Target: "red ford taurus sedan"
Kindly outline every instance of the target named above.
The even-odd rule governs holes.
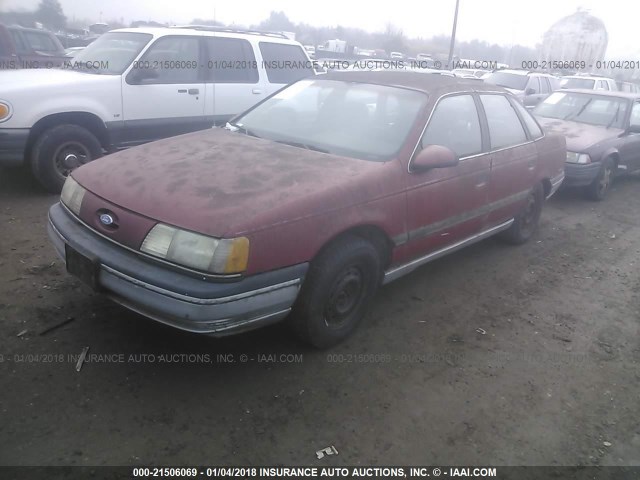
[[[536,121],[512,95],[499,87],[444,76],[405,72],[342,72],[299,81],[277,93],[221,128],[180,136],[133,148],[75,169],[64,186],[60,202],[49,210],[49,235],[68,271],[119,303],[150,318],[188,331],[222,335],[260,326],[286,318],[303,340],[325,348],[345,338],[360,322],[379,287],[432,260],[497,233],[514,243],[523,243],[534,234],[545,198],[553,194],[564,180],[565,138],[545,134]]]

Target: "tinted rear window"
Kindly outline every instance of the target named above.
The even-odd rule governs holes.
[[[288,84],[313,75],[314,73],[311,63],[300,46],[267,42],[259,42],[260,49],[267,74],[270,83]]]

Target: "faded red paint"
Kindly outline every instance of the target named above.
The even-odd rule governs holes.
[[[424,226],[465,214],[498,199],[533,187],[535,183],[562,174],[566,152],[564,141],[561,136],[549,136],[505,152],[488,153],[463,162],[457,167],[436,169],[420,173],[408,173],[409,160],[432,109],[441,94],[459,90],[496,90],[496,87],[439,78],[431,81],[430,99],[396,158],[386,162],[373,162],[310,151],[220,129],[214,129],[162,140],[112,155],[74,171],[73,177],[89,191],[80,215],[91,227],[127,246],[137,249],[148,231],[157,221],[217,237],[247,236],[251,243],[248,275],[311,260],[326,243],[342,232],[358,226],[375,226],[399,244],[392,252],[392,264],[399,264],[467,237],[517,212],[521,204],[514,204],[455,225],[445,231],[404,243],[407,234]],[[118,216],[120,223],[117,233],[101,226],[96,218],[99,208],[107,208]],[[412,88],[428,75],[416,74],[409,83]],[[485,181],[488,188],[476,188]]]

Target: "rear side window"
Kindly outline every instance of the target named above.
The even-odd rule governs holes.
[[[314,71],[311,64],[304,53],[301,47],[295,45],[283,44],[268,42],[260,42],[259,46],[263,59],[263,63],[266,70],[268,79],[270,83],[289,84],[306,77],[313,76],[315,72]]]
[[[216,83],[258,83],[259,77],[255,56],[250,42],[244,39],[217,37],[205,37],[207,52],[207,65],[209,73],[209,79]]]
[[[520,114],[530,134],[530,137],[534,139],[540,138],[543,134],[541,129],[533,117],[525,107],[521,103],[514,99],[513,98],[511,102],[514,107]]]
[[[481,131],[478,114],[475,103],[471,95],[457,95],[443,98],[436,106],[421,142],[423,148],[429,145],[440,145],[448,147],[460,157],[470,156],[481,152],[482,148]]]
[[[541,87],[541,93],[546,94],[550,93],[551,91],[550,83],[548,78],[546,77],[540,77]]]
[[[488,123],[492,149],[498,149],[520,144],[527,141],[525,131],[513,107],[507,98],[502,95],[479,95],[486,114]]]

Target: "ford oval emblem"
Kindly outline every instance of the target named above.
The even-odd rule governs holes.
[[[109,226],[113,224],[114,222],[114,220],[112,216],[108,214],[104,213],[106,214],[101,214],[99,218],[101,223],[106,226]]]

